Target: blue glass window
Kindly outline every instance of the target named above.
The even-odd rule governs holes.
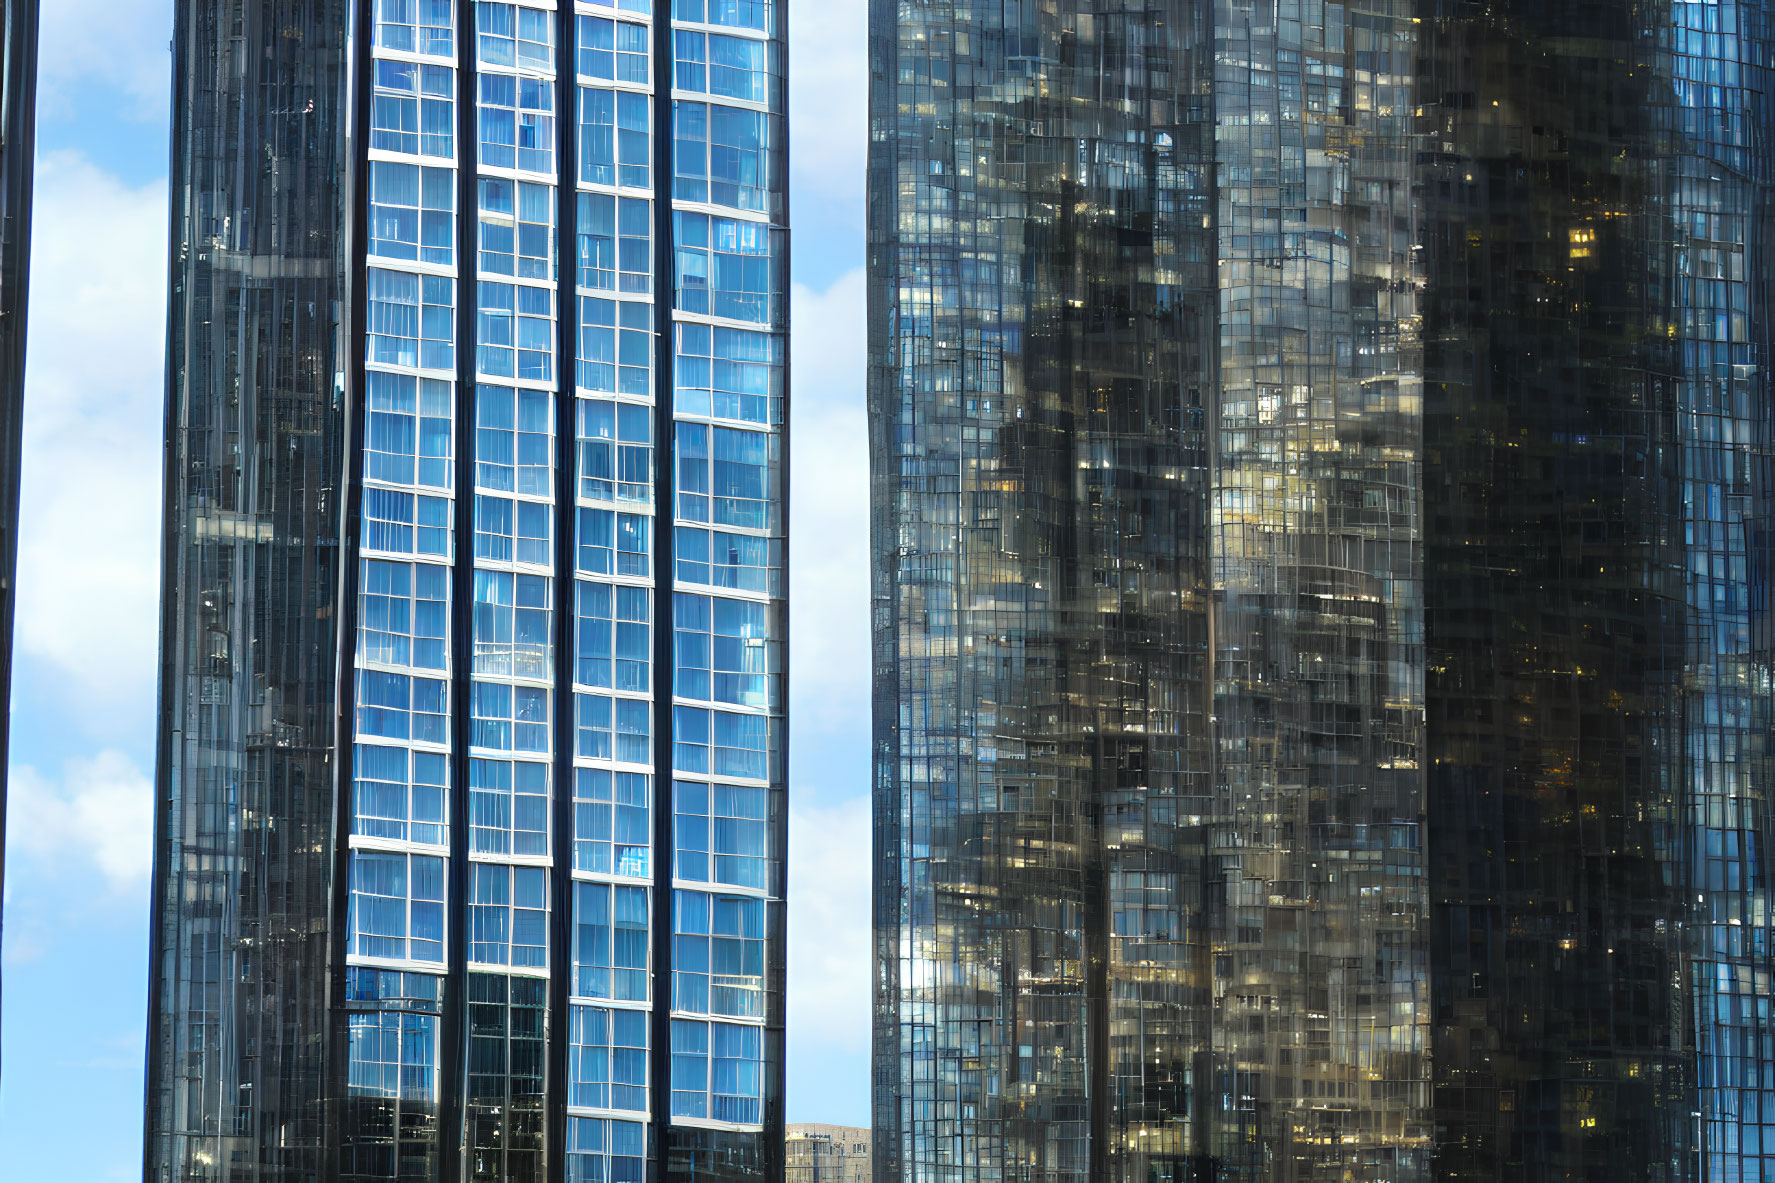
[[[583,581],[577,583],[578,595],[576,684],[644,693],[650,690],[650,592],[646,589]]]
[[[348,1092],[350,1096],[434,1103],[437,1099],[437,1017],[432,1015],[384,1011],[348,1014],[349,1034]]]
[[[578,17],[577,33],[578,47],[577,71],[581,75],[602,80],[646,84],[649,79],[650,29],[644,25],[582,15]]]
[[[397,839],[432,845],[446,844],[445,796],[448,783],[448,760],[443,754],[375,744],[354,745],[353,833],[364,836]]]
[[[472,863],[470,869],[467,916],[470,963],[544,968],[547,964],[547,869],[539,867],[514,867],[501,864]]]
[[[765,780],[768,767],[768,723],[764,716],[680,706],[674,708],[674,767],[680,771]]]
[[[515,562],[547,567],[551,561],[550,549],[552,506],[542,503],[477,494],[475,500],[476,524],[476,558],[502,562]]]
[[[568,1104],[587,1108],[640,1111],[647,1110],[647,1035],[648,1015],[646,1011],[580,1006],[572,1007]]]
[[[472,853],[543,856],[549,854],[549,765],[526,761],[508,761],[477,758],[470,761],[469,784],[470,849]]]
[[[544,382],[552,380],[554,343],[553,289],[482,280],[478,283],[477,368],[481,374],[497,377],[513,377]]]
[[[449,499],[395,491],[371,486],[363,489],[363,548],[399,554],[449,556],[451,504]]]
[[[674,213],[677,241],[675,305],[679,310],[767,324],[778,319],[777,236],[764,224],[680,211]]]
[[[754,110],[686,101],[674,103],[674,196],[681,200],[701,202],[754,211],[767,211],[772,207],[774,117]]]
[[[440,856],[414,855],[353,850],[351,864],[348,926],[350,950],[354,955],[441,963],[444,958],[444,904],[445,860]]]
[[[453,327],[455,281],[449,277],[415,274],[370,267],[368,271],[368,335],[366,361],[377,364],[448,370],[454,368]]]
[[[769,609],[762,603],[678,592],[674,597],[674,648],[676,667],[675,693],[680,697],[762,708],[776,706],[780,661],[777,644],[769,638]]]
[[[579,496],[584,499],[644,503],[651,500],[653,473],[652,430],[652,408],[642,405],[584,398],[579,400]]]
[[[677,362],[674,372],[676,413],[737,420],[772,426],[782,423],[782,337],[771,333],[690,323],[675,324],[677,339]]]
[[[446,167],[429,167],[385,161],[371,161],[370,234],[368,253],[375,256],[444,265],[453,263],[454,170]]]
[[[580,320],[577,385],[586,391],[619,393],[644,396],[651,392],[652,308],[649,304],[581,296],[579,300]]]
[[[578,286],[591,290],[646,294],[651,291],[651,202],[642,198],[620,198],[607,194],[579,193],[578,198]]]
[[[738,1124],[757,1124],[761,1117],[762,1053],[762,1027],[695,1020],[672,1019],[671,1112],[673,1117],[708,1118]]]
[[[574,883],[573,994],[580,997],[626,1001],[646,1001],[648,996],[648,888],[578,882]]]
[[[674,892],[673,1010],[683,1012],[742,1018],[763,1018],[765,906],[763,899],[678,890]]]
[[[571,1116],[569,1124],[566,1170],[568,1183],[643,1183],[645,1172],[644,1128],[642,1123]]]
[[[554,279],[554,186],[485,176],[479,180],[480,234],[479,267],[486,273],[545,280]]]
[[[452,386],[446,381],[370,370],[366,374],[367,398],[367,431],[364,474],[367,479],[448,488],[451,482]]]
[[[690,423],[677,424],[678,516],[683,520],[752,529],[775,530],[779,509],[774,499],[774,474],[779,437],[764,433]]]
[[[770,0],[674,0],[673,16],[676,20],[766,31],[770,28]]]
[[[359,669],[357,673],[357,731],[358,735],[441,744],[446,744],[447,681],[371,670]]]
[[[448,158],[453,154],[454,69],[446,66],[377,59],[375,66],[375,92],[373,97],[371,147],[393,152]]]
[[[474,747],[498,751],[545,753],[549,752],[549,690],[541,688],[474,681],[472,685],[471,742]]]
[[[766,42],[757,39],[677,29],[674,34],[675,58],[674,89],[754,102],[777,104],[777,95]]]
[[[766,888],[767,790],[761,787],[678,781],[674,785],[675,823],[675,877],[682,880],[725,884],[762,890]]]
[[[552,12],[491,0],[481,0],[477,5],[476,19],[479,47],[479,60],[483,64],[545,70],[552,69],[552,24],[554,16]]]
[[[574,869],[643,879],[649,875],[649,850],[651,842],[650,779],[647,774],[583,768],[575,770],[575,806]]]
[[[651,575],[650,536],[653,521],[649,516],[582,507],[578,512],[577,570],[583,574],[628,576],[645,578]]]
[[[781,595],[781,546],[778,540],[679,525],[675,531],[676,579],[681,582]]]
[[[483,165],[519,169],[536,173],[553,172],[554,114],[553,84],[546,80],[488,73],[479,76],[480,95],[479,116],[480,160]]]
[[[644,188],[650,185],[650,98],[644,94],[580,86],[580,181],[589,184]]]
[[[544,391],[483,384],[476,390],[476,483],[479,488],[548,497],[552,489],[551,443],[552,439],[551,393]]]
[[[645,700],[615,699],[601,695],[575,694],[577,725],[576,755],[583,758],[645,764],[651,761],[650,734],[651,704]]]
[[[474,575],[473,633],[473,672],[477,674],[545,680],[551,676],[551,641],[550,632],[552,581],[545,576],[476,569]]]
[[[433,56],[453,57],[453,0],[375,0],[375,42],[378,47]]]
[[[446,640],[448,625],[449,570],[445,567],[424,563],[393,562],[365,558],[361,565],[359,658],[366,662],[439,670],[447,669]]]

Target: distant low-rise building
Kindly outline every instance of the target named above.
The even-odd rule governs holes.
[[[786,1127],[785,1183],[869,1183],[871,1175],[870,1130],[826,1124],[791,1124]]]

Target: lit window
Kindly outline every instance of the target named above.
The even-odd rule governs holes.
[[[652,499],[653,459],[651,442],[653,409],[647,406],[599,399],[580,399],[578,427],[580,494],[581,499],[645,503]]]
[[[471,743],[474,747],[497,751],[545,753],[549,752],[549,691],[544,688],[519,686],[476,681],[471,684],[472,711],[471,718]]]
[[[367,434],[365,444],[365,478],[393,483],[449,488],[451,477],[452,386],[446,381],[370,370],[366,374],[367,400]]]
[[[646,693],[650,688],[650,592],[646,589],[578,580],[576,683],[581,685]]]
[[[768,791],[762,787],[678,781],[674,783],[675,827],[675,878],[761,889],[766,888],[766,820]]]
[[[650,935],[648,921],[648,888],[578,882],[574,883],[573,994],[580,997],[624,1001],[646,1001],[648,996],[648,944]]]
[[[452,323],[455,281],[448,277],[370,268],[368,272],[368,325],[366,359],[369,363],[450,371],[454,366]]]
[[[673,1003],[674,1011],[740,1018],[763,1018],[763,998],[765,902],[761,899],[680,890],[674,892]]]
[[[615,699],[601,695],[575,694],[577,722],[576,755],[585,759],[612,760],[634,764],[645,764],[651,761],[650,738],[651,704],[645,700]]]
[[[579,87],[580,133],[580,181],[589,184],[645,188],[650,185],[650,100],[647,95],[599,88]]]
[[[550,633],[552,580],[543,576],[477,569],[473,573],[475,595],[472,622],[474,674],[546,680],[550,675],[552,645]]]
[[[467,916],[470,963],[544,968],[547,964],[547,869],[539,867],[514,867],[501,864],[472,863],[470,869]]]
[[[356,727],[358,735],[440,744],[446,744],[447,681],[371,670],[359,669],[357,673]]]
[[[782,339],[778,335],[756,331],[679,322],[675,327],[677,336],[677,363],[674,370],[675,409],[679,414],[739,420],[766,425],[782,423]]]
[[[445,265],[453,262],[454,170],[442,167],[429,167],[385,161],[371,161],[370,236],[368,254],[383,257]]]
[[[474,853],[502,855],[548,855],[549,765],[525,761],[517,762],[476,758],[470,761],[470,850]]]
[[[479,76],[480,161],[485,166],[513,168],[535,173],[553,172],[554,112],[553,82],[545,80],[487,73]]]
[[[768,211],[773,197],[773,142],[777,134],[776,117],[752,110],[688,101],[674,103],[674,196],[681,200],[709,203],[752,211]]]
[[[453,56],[453,35],[454,17],[452,0],[375,0],[376,46],[386,49],[447,57]]]
[[[475,500],[476,522],[476,555],[478,559],[546,566],[551,562],[550,549],[552,506],[542,503],[477,494]]]
[[[447,669],[446,640],[448,624],[449,569],[425,563],[392,562],[365,558],[361,565],[359,657],[366,662],[439,670]]]
[[[619,198],[608,194],[580,193],[578,218],[579,286],[590,290],[645,294],[651,291],[651,205],[645,198]]]
[[[391,553],[448,556],[450,552],[449,538],[451,501],[446,498],[412,494],[372,486],[363,489],[363,549]]]
[[[372,111],[371,148],[402,153],[447,158],[453,154],[454,70],[450,67],[389,60],[377,60]]]
[[[484,384],[477,386],[476,401],[477,436],[476,445],[476,483],[479,488],[548,498],[552,494],[551,417],[552,396],[549,392]]]
[[[555,189],[550,185],[486,177],[479,180],[480,236],[479,266],[483,272],[532,279],[553,280]]]
[[[769,609],[762,603],[678,592],[674,598],[674,647],[676,666],[675,693],[680,697],[763,708],[776,705],[780,663],[777,644],[769,638]]]
[[[444,897],[445,861],[442,857],[353,850],[351,863],[348,926],[350,950],[353,955],[441,963],[444,958]]]
[[[582,1006],[573,1006],[571,1014],[569,1104],[580,1108],[641,1111],[647,1110],[647,1030],[649,1015],[645,1011]]]
[[[584,768],[575,770],[575,811],[574,866],[576,870],[646,879],[649,873],[649,849],[651,843],[649,797],[650,778],[646,774]]]
[[[581,507],[578,512],[577,570],[583,574],[628,576],[646,578],[651,574],[650,541],[652,519],[644,515]]]
[[[448,782],[448,760],[443,754],[375,744],[356,744],[353,759],[353,833],[369,837],[397,839],[430,845],[446,844],[445,795]]]

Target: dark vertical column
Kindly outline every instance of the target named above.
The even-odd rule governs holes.
[[[549,951],[550,982],[547,1063],[546,1170],[550,1183],[563,1183],[566,1165],[571,976],[574,821],[574,754],[576,738],[573,689],[576,606],[577,448],[577,107],[575,12],[571,0],[562,0],[556,24],[557,196],[556,224],[557,312],[555,500],[556,504],[553,729],[552,867]]]
[[[4,60],[0,62],[0,225],[0,703],[10,703],[17,558],[17,535],[26,337],[26,319],[34,145],[34,110],[37,32],[37,0],[4,0]],[[0,709],[0,839],[5,835],[7,770],[9,766],[9,713]],[[0,885],[4,884],[4,840],[0,840]]]

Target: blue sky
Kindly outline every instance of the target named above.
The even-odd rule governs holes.
[[[10,1178],[76,1183],[139,1179],[148,870],[151,848],[165,259],[169,0],[44,0],[25,452],[0,1031],[0,1157]],[[867,74],[864,0],[789,0],[792,30],[793,385],[791,866],[789,1120],[867,1124],[869,815],[866,453],[863,404],[863,168]]]

